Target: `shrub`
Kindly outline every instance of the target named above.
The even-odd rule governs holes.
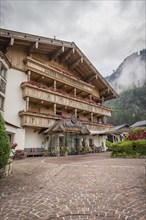
[[[113,143],[111,146],[112,153],[111,156],[114,157],[138,157],[142,155],[146,155],[146,139],[142,139],[144,140],[129,141],[125,141]]]
[[[146,139],[141,139],[143,140],[137,140],[133,142],[133,147],[135,150],[137,152],[143,155],[146,155]]]
[[[7,161],[9,157],[11,148],[10,149],[10,144],[8,136],[5,129],[3,117],[2,119],[2,116],[0,112],[0,168],[4,167],[7,163]]]
[[[107,146],[108,150],[112,150],[111,149],[112,142],[111,142],[107,140],[106,141],[106,148]]]
[[[122,152],[122,148],[121,150],[119,143],[121,142],[115,142],[111,144],[110,149],[114,152]]]
[[[125,142],[120,142],[119,144],[121,151],[126,153],[129,154],[133,154],[134,153],[133,150],[133,142],[131,141],[127,141]]]

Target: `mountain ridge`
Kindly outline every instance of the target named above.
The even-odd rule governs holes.
[[[145,120],[146,118],[146,71],[145,67],[146,63],[145,64],[146,53],[146,49],[144,49],[139,52],[140,53],[136,52],[126,57],[123,61],[113,73],[105,78],[114,89],[118,94],[119,92],[119,97],[115,99],[106,102],[105,104],[110,107],[112,108],[112,116],[106,120],[109,123],[111,123],[116,126],[122,124],[127,123],[125,124],[131,125],[136,122],[141,120]],[[122,80],[125,79],[124,81]]]

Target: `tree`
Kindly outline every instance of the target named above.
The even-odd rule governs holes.
[[[4,121],[2,116],[0,112],[0,169],[6,165],[10,154],[11,149],[9,139],[7,134],[6,131],[4,124]]]

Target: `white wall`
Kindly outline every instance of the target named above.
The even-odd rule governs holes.
[[[24,80],[25,82],[27,78],[25,73],[21,71],[13,69],[9,69],[7,72],[7,79],[6,94],[4,110],[4,120],[8,122],[19,127],[21,126],[20,123],[20,118],[18,114],[19,111],[24,109],[25,111],[25,101],[22,97],[22,91],[20,87],[20,85]],[[15,138],[15,140],[14,140],[18,145],[17,149],[23,149],[24,147],[25,133],[25,129],[21,128],[20,129],[16,129]],[[11,130],[8,126],[6,131],[11,132]]]
[[[95,144],[98,148],[99,147],[101,146],[104,152],[105,150],[106,152],[106,146],[105,142],[107,138],[107,136],[105,135],[99,135],[101,136],[97,135],[95,136],[89,136],[89,138],[93,139],[94,146]]]
[[[34,129],[28,128],[26,128],[25,137],[25,148],[39,148],[44,144],[42,144],[44,141],[44,136],[43,138],[42,134],[38,134],[38,132],[34,132]]]
[[[20,117],[18,116],[18,112],[21,110],[25,109],[25,101],[22,97],[22,90],[20,87],[20,85],[22,82],[27,80],[26,74],[24,72],[17,70],[13,69],[9,69],[7,73],[7,78],[6,95],[4,110],[5,109],[4,117],[6,121],[19,127],[20,125]]]

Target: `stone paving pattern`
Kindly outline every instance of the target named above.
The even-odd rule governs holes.
[[[96,219],[101,220],[142,220],[146,219],[146,189],[145,164],[145,159],[120,159],[110,158],[108,152],[82,156],[72,156],[56,158],[44,157],[38,157],[28,158],[21,160],[15,160],[13,163],[13,173],[4,179],[0,180],[0,203],[1,209],[0,216],[0,220],[76,220]]]

